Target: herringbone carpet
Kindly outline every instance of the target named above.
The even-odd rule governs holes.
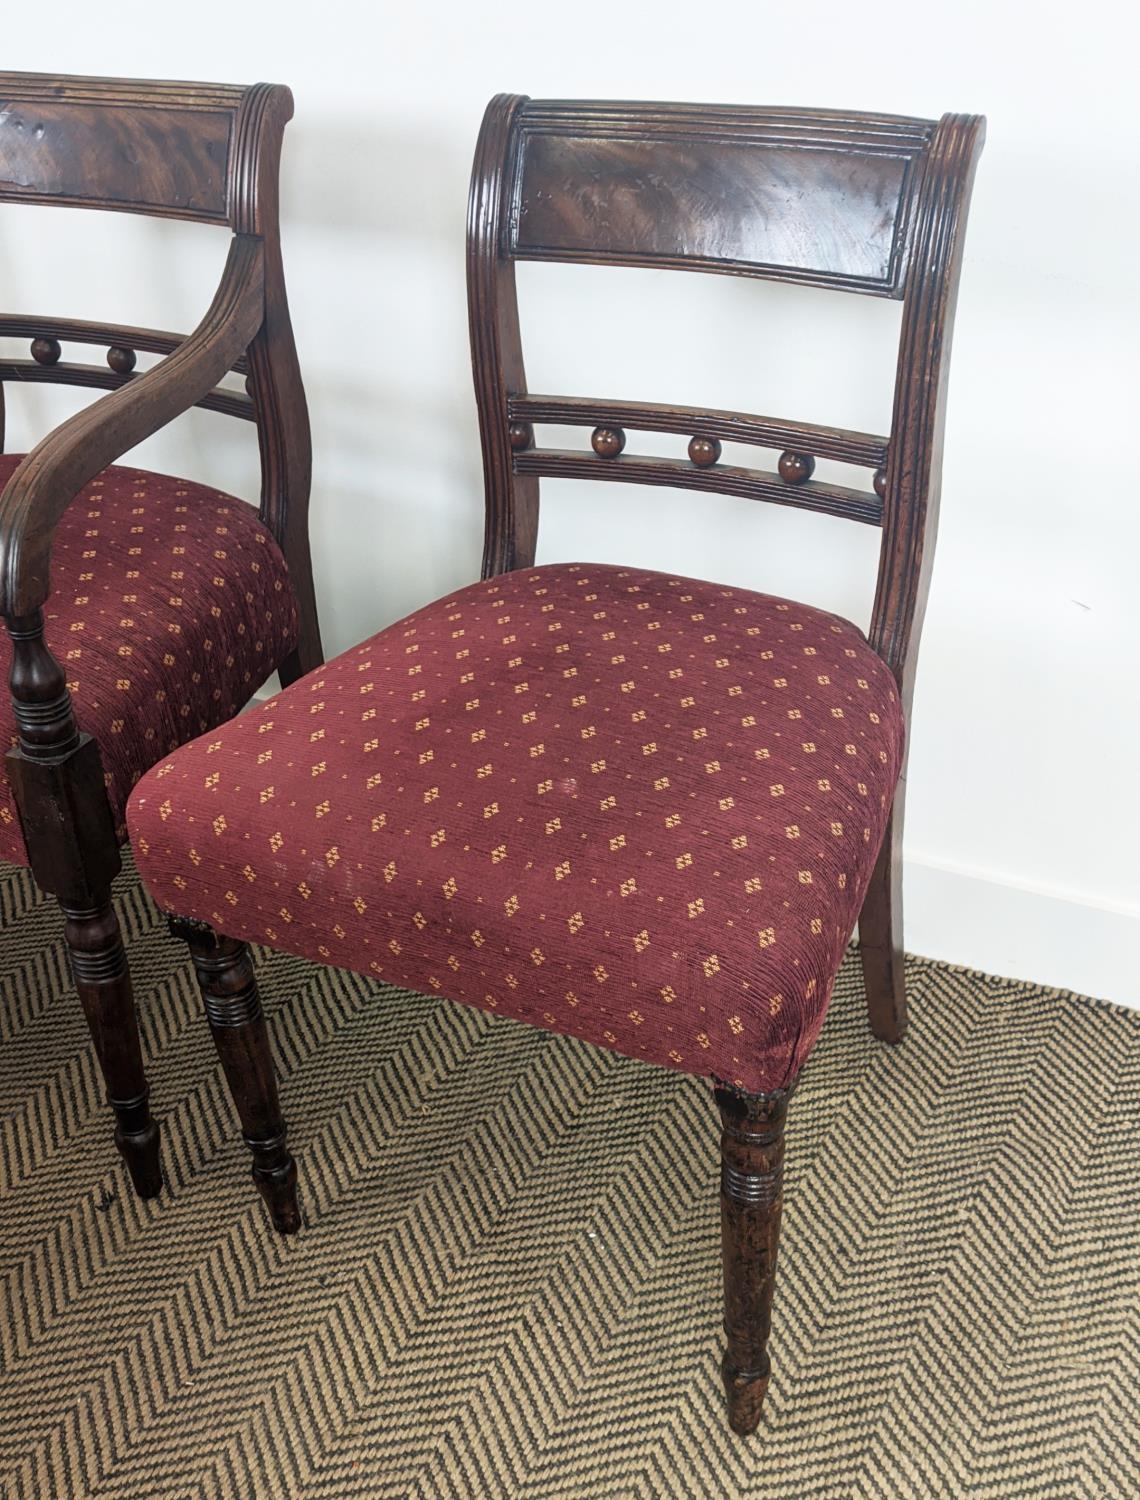
[[[0,1488],[6,1497],[243,1497],[757,1497],[1131,1497],[1140,1496],[1140,1013],[917,960],[912,968],[912,1032],[899,1050],[870,1039],[850,966],[789,1116],[789,1181],[773,1341],[774,1377],[762,1430],[747,1443],[729,1435],[720,1413],[716,1115],[704,1085],[463,1010],[271,955],[262,968],[310,1224],[294,1242],[272,1237],[256,1201],[182,956],[138,888],[126,880],[122,897],[171,1185],[159,1202],[141,1206],[124,1189],[78,1007],[67,988],[56,919],[21,873],[0,873],[0,1110]]]

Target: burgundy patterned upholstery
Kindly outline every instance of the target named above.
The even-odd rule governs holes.
[[[753,1092],[776,1090],[795,1076],[816,1036],[881,843],[902,758],[903,724],[894,680],[851,623],[804,606],[720,585],[607,566],[569,565],[515,571],[432,604],[332,662],[264,706],[172,755],[141,780],[128,810],[138,866],[161,906],[233,935],[463,1001]]]
[[[67,673],[78,721],[100,744],[111,804],[124,839],[123,812],[128,795],[141,773],[174,748],[237,713],[296,643],[296,607],[280,549],[251,506],[210,488],[139,470],[112,466],[80,493],[58,526],[52,554],[52,593],[45,607],[47,643]],[[28,862],[4,766],[0,761],[0,859]],[[6,745],[16,739],[15,723],[7,693],[2,694]],[[19,454],[0,456],[0,490],[21,462]],[[0,629],[0,669],[6,682],[12,656],[7,634]]]

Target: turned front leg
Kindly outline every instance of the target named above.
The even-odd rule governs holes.
[[[730,1424],[735,1432],[748,1435],[757,1427],[770,1376],[768,1348],[782,1204],[783,1132],[789,1092],[766,1095],[738,1095],[727,1089],[715,1090],[723,1124],[721,1192],[726,1348],[722,1363]]]
[[[244,1139],[253,1156],[252,1177],[269,1210],[274,1227],[283,1234],[295,1233],[301,1226],[296,1163],[286,1147],[286,1127],[280,1110],[273,1058],[248,944],[217,933],[206,924],[180,918],[170,919],[171,932],[188,943],[210,1027],[230,1092],[241,1122]]]
[[[19,742],[6,755],[8,778],[18,811],[32,874],[42,890],[57,897],[63,913],[70,964],[116,1120],[115,1139],[139,1197],[150,1198],[160,1192],[159,1127],[150,1116],[139,1034],[127,960],[111,899],[111,885],[121,866],[114,819],[108,800],[98,745],[76,723],[64,672],[44,642],[44,615],[40,609],[30,615],[6,619],[13,651],[10,684]]]
[[[162,1188],[158,1124],[151,1117],[128,962],[109,892],[92,906],[75,906],[61,900],[70,966],[107,1089],[107,1097],[116,1117],[115,1142],[127,1166],[136,1194],[143,1199],[155,1197]]]

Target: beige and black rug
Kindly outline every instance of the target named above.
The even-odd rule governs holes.
[[[121,892],[170,1184],[160,1201],[141,1206],[125,1190],[82,1021],[67,984],[55,913],[15,870],[0,874],[0,1492],[6,1500],[409,1497],[587,1500],[591,1497],[1082,1497],[1140,1496],[1140,1013],[917,960],[911,969],[912,1029],[901,1049],[879,1046],[867,1032],[855,970],[850,966],[789,1115],[789,1175],[766,1420],[752,1441],[732,1437],[720,1412],[716,1114],[704,1085],[448,1005],[270,954],[262,968],[309,1223],[293,1242],[267,1231],[179,947],[129,879]]]

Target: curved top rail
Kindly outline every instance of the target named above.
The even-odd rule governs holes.
[[[240,86],[0,72],[0,201],[105,209],[231,225],[238,232],[262,232],[263,206],[260,164],[272,160],[293,107],[291,91],[281,85]]]

